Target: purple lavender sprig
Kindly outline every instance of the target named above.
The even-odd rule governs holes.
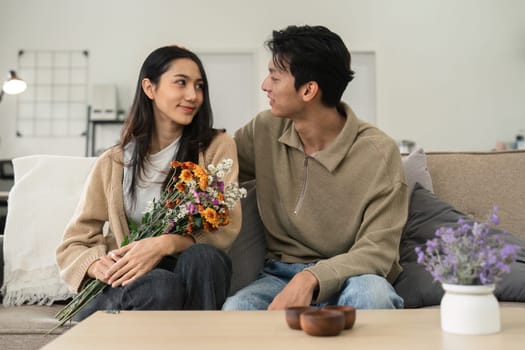
[[[491,225],[499,225],[498,208],[494,207],[485,222],[480,223],[475,221],[471,224],[467,223],[464,219],[460,219],[455,227],[441,227],[435,231],[435,238],[427,241],[423,247],[416,247],[417,262],[424,265],[426,270],[431,273],[435,281],[443,283],[467,285],[481,285],[498,283],[502,279],[503,275],[510,272],[510,266],[516,259],[521,247],[506,242],[503,237],[509,233],[503,230],[503,234],[497,234],[490,231]]]

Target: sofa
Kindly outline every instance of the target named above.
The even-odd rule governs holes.
[[[405,307],[413,308],[438,306],[443,292],[421,265],[416,264],[413,247],[424,242],[441,224],[453,224],[459,217],[483,221],[494,205],[499,206],[500,226],[511,233],[510,240],[525,247],[525,167],[525,151],[512,151],[477,153],[458,152],[438,153],[434,152],[426,153],[420,149],[402,157],[411,196],[409,214],[400,246],[400,258],[404,271],[393,286],[405,300]],[[63,306],[64,301],[46,298],[31,305],[8,306],[0,307],[0,349],[37,349],[72,327],[74,323],[67,324],[49,334],[45,335],[56,323],[53,314]],[[264,260],[265,241],[262,224],[258,215],[256,199],[256,184],[252,182],[243,184],[248,190],[248,197],[242,200],[243,220],[241,232],[229,251],[233,264],[231,294],[254,279]],[[524,248],[510,273],[498,286],[495,293],[503,307],[510,305],[525,307],[525,252]],[[0,250],[0,261],[5,278],[8,278],[8,269],[4,266],[4,254],[9,260],[9,238],[3,241],[4,251]],[[6,229],[6,239],[15,234],[10,229],[11,206],[16,204],[15,198],[10,196]],[[51,156],[51,168],[57,177],[57,162],[72,162],[72,159]],[[15,186],[11,192],[17,194],[15,187],[27,179],[17,176],[17,162],[15,158]],[[89,160],[85,173],[89,170],[93,160]],[[41,179],[44,169],[35,175]],[[75,182],[80,183],[86,178],[80,177]],[[2,291],[8,290],[4,280]],[[68,182],[71,174],[65,171]],[[70,203],[75,202],[76,198],[70,198]],[[36,159],[31,159],[31,164],[35,163]],[[58,183],[66,180],[58,178]],[[61,198],[54,196],[56,202]],[[16,227],[17,234],[21,228]]]

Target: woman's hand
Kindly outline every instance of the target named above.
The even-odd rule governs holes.
[[[160,237],[149,237],[131,243],[123,247],[111,251],[108,255],[116,261],[106,272],[105,276],[107,283],[113,287],[126,286],[153,269],[160,261],[165,254],[164,249],[166,248],[161,245],[162,241],[158,239]]]
[[[104,277],[112,287],[125,286],[131,283],[153,269],[160,261],[165,256],[181,252],[186,249],[194,243],[191,238],[179,235],[171,234],[166,234],[156,237],[151,237],[142,239],[131,243],[123,247],[112,251],[107,255],[116,262],[110,266],[106,271]]]
[[[111,255],[107,255],[100,258],[91,264],[88,269],[87,275],[92,278],[97,279],[105,283],[109,283],[106,277],[107,272],[113,264],[117,261]]]

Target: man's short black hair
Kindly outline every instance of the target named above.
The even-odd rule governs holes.
[[[274,65],[278,68],[284,70],[289,70],[295,79],[295,89],[310,81],[315,81],[319,85],[322,95],[322,103],[330,107],[337,106],[347,85],[354,78],[354,72],[350,69],[351,57],[349,51],[340,37],[323,26],[298,26],[292,25],[283,30],[273,31],[272,39],[267,41],[266,45],[272,53]]]

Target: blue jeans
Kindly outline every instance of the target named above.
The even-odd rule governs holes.
[[[232,271],[231,260],[227,254],[211,245],[207,244],[195,244],[184,251],[177,257],[168,256],[163,258],[156,268],[147,273],[126,287],[106,287],[103,292],[87,305],[74,319],[79,322],[97,310],[219,310],[228,294]]]
[[[292,263],[284,263],[273,260],[269,260],[265,262],[263,270],[256,281],[238,291],[237,293],[227,299],[223,306],[223,310],[265,310],[273,300],[276,295],[283,289],[293,276],[312,264]],[[359,309],[384,309],[403,308],[404,302],[402,298],[397,294],[392,286],[385,278],[371,274],[349,277],[344,284],[340,292],[336,294],[329,300],[316,306],[333,305],[349,305]]]

